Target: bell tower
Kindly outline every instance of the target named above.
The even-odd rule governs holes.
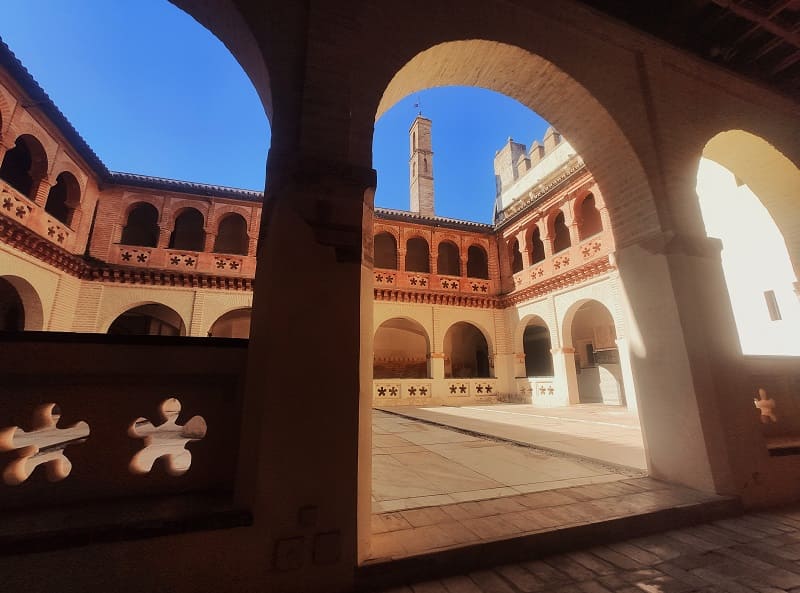
[[[410,130],[410,208],[412,212],[416,212],[428,216],[434,216],[433,159],[431,136],[431,121],[420,114],[415,118]]]

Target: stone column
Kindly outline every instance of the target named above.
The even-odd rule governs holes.
[[[527,241],[527,229],[523,229],[518,233],[517,237],[519,248],[521,253],[522,265],[524,271],[529,268],[531,264],[530,250]]]
[[[616,342],[619,359],[626,407],[632,411],[637,411],[638,407],[635,386],[633,378],[628,340],[624,338],[618,338]]]
[[[442,352],[431,352],[430,357],[430,375],[432,379],[445,379],[445,354]]]
[[[375,171],[274,150],[270,151],[265,213],[261,232],[242,420],[240,460],[235,498],[254,514],[254,554],[268,565],[263,590],[288,591],[316,591],[352,588],[353,568],[368,550],[370,534],[371,494],[372,266],[372,226]]]
[[[742,356],[721,265],[719,241],[699,236],[684,236],[664,232],[617,251],[616,258],[620,273],[622,306],[627,320],[631,373],[635,382],[650,471],[653,477],[681,483],[698,489],[732,494],[758,488],[758,480],[753,478],[758,456],[763,454],[763,443],[759,443],[759,426],[753,426],[752,395],[742,391]]]
[[[576,356],[575,349],[571,347],[551,348],[554,376],[553,382],[556,393],[562,400],[570,404],[580,403],[576,365]]]

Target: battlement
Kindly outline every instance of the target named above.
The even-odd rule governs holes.
[[[498,215],[507,208],[528,189],[543,182],[569,163],[576,153],[573,147],[552,126],[547,129],[541,142],[537,140],[533,141],[530,148],[509,138],[505,146],[496,152],[494,160],[494,168],[496,184],[495,220],[497,221]]]

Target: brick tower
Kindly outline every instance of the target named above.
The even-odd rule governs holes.
[[[410,129],[410,210],[427,216],[434,216],[433,158],[431,138],[431,120],[419,115],[415,119]]]

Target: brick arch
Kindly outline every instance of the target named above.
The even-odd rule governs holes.
[[[146,194],[132,194],[125,197],[121,202],[118,211],[120,214],[119,224],[124,225],[127,221],[129,214],[138,204],[145,203],[152,205],[159,212],[159,221],[163,213],[163,199],[154,197]]]
[[[251,233],[251,223],[250,219],[251,213],[247,208],[238,206],[231,205],[215,210],[211,212],[206,223],[206,226],[211,229],[218,229],[219,225],[223,219],[232,214],[236,214],[244,218],[247,225],[247,230],[248,234]]]
[[[572,340],[572,327],[575,316],[578,310],[585,304],[593,301],[598,303],[604,307],[612,320],[617,338],[622,337],[622,332],[617,318],[614,313],[617,306],[608,299],[604,298],[599,295],[592,295],[592,297],[579,298],[572,302],[569,306],[563,313],[558,321],[558,326],[561,331],[561,341],[563,347],[574,347]]]
[[[373,235],[383,234],[384,233],[389,234],[393,236],[399,248],[400,242],[400,234],[397,228],[392,226],[384,225],[379,223],[375,223],[373,229]]]
[[[20,122],[16,116],[8,126],[7,139],[11,141],[12,146],[20,137],[25,136],[31,137],[37,143],[43,154],[41,158],[42,162],[37,169],[36,175],[42,179],[47,178],[54,163],[57,150],[57,143],[42,129],[38,126],[30,122]]]
[[[179,216],[189,209],[197,210],[203,216],[203,228],[207,229],[210,223],[209,216],[210,205],[188,200],[179,200],[170,202],[164,213],[168,215],[169,228],[174,228],[175,222]]]
[[[69,160],[59,158],[52,168],[49,178],[50,183],[55,184],[57,178],[61,173],[66,172],[70,173],[76,180],[80,187],[82,197],[88,183],[88,175],[79,168],[79,167]]]
[[[6,127],[7,129],[10,124],[13,111],[12,112],[11,101],[7,92],[1,85],[0,87],[0,141],[2,141],[5,136]]]

